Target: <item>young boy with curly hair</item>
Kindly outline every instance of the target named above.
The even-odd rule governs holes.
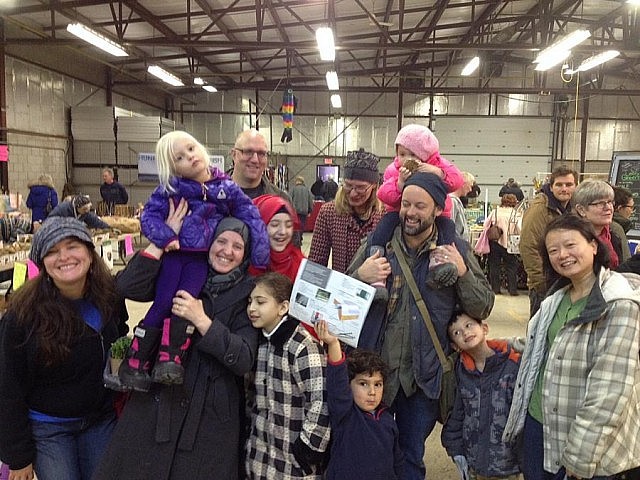
[[[387,410],[387,406],[381,403],[387,366],[377,353],[361,349],[355,349],[346,358],[336,337],[329,333],[326,321],[322,320],[315,324],[317,336],[326,345],[328,354],[327,365],[327,390],[329,414],[332,430],[332,445],[329,463],[325,479],[330,480],[364,478],[371,480],[392,480],[401,478],[403,458],[399,445],[398,429],[392,416]]]

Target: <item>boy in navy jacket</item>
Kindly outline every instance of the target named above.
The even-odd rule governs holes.
[[[456,375],[458,382],[457,394],[452,413],[442,432],[442,444],[457,466],[462,480],[474,480],[478,478],[495,478],[515,480],[519,472],[517,449],[515,445],[502,443],[502,435],[510,408],[520,362],[520,354],[515,352],[506,341],[496,340],[487,340],[488,326],[485,322],[473,318],[466,314],[457,312],[448,323],[448,334],[455,349],[460,352],[460,358],[456,365]]]
[[[387,368],[380,356],[373,352],[361,349],[353,350],[346,359],[337,338],[329,333],[326,321],[322,320],[314,325],[318,337],[327,347],[328,354],[327,367],[327,390],[329,414],[332,430],[332,443],[330,459],[326,475],[327,480],[353,480],[365,478],[369,480],[392,480],[401,478],[403,458],[399,445],[397,427],[393,418],[382,401],[384,381]]]

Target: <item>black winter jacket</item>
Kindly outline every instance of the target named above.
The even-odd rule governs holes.
[[[251,325],[246,312],[247,298],[254,286],[253,279],[246,278],[229,290],[214,298],[204,289],[200,295],[206,313],[214,322],[203,338],[195,331],[186,360],[184,385],[165,386],[156,384],[149,393],[134,392],[127,403],[104,456],[93,477],[94,480],[118,479],[141,480],[184,480],[237,479],[242,445],[244,422],[244,399],[243,376],[254,368],[259,331]],[[161,262],[137,253],[117,278],[118,286],[130,298],[137,301],[148,301],[153,299],[156,278]]]
[[[13,469],[24,468],[34,461],[36,453],[28,415],[29,409],[52,416],[72,418],[81,417],[98,418],[113,411],[113,392],[104,387],[102,376],[108,348],[120,335],[126,334],[126,310],[122,301],[121,308],[104,325],[100,333],[87,326],[75,345],[69,358],[56,367],[45,367],[37,358],[36,340],[32,335],[27,341],[28,333],[27,328],[18,326],[16,317],[10,311],[0,321],[0,458]]]

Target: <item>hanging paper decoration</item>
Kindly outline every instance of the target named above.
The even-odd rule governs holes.
[[[286,143],[290,142],[292,138],[293,117],[297,103],[297,99],[293,94],[292,88],[287,88],[283,95],[283,100],[281,110],[283,120],[284,130],[281,138],[281,142]]]

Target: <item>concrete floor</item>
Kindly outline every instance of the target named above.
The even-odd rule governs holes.
[[[493,310],[487,321],[489,325],[489,337],[493,338],[502,337],[522,336],[525,334],[529,308],[528,296],[526,291],[520,291],[520,295],[514,297],[507,294],[497,295]],[[438,424],[426,443],[424,462],[427,466],[428,478],[443,480],[458,480],[459,476],[453,463],[440,444],[440,425]],[[132,328],[143,318],[151,303],[140,303],[126,300],[130,318],[129,323]],[[309,244],[312,234],[305,234],[303,241],[303,253],[308,254]],[[114,266],[114,271],[121,269],[123,265],[119,264]]]

